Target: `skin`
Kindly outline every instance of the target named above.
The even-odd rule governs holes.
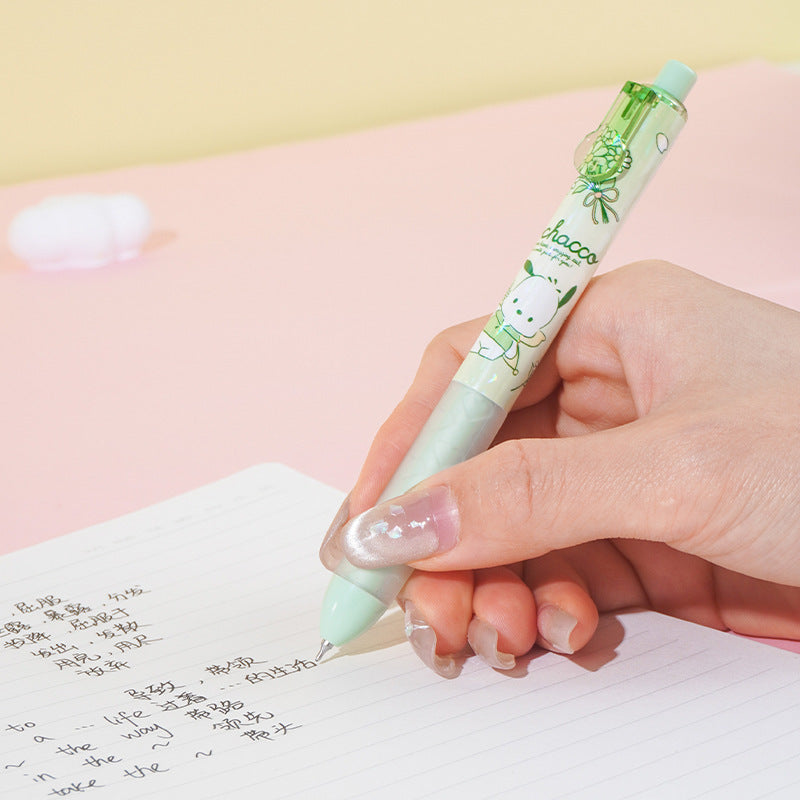
[[[402,592],[437,634],[436,653],[456,653],[466,644],[469,622],[476,616],[496,628],[498,651],[524,655],[535,643],[561,651],[578,650],[592,637],[599,613],[639,605],[708,626],[761,636],[800,639],[800,314],[721,285],[665,262],[640,262],[593,280],[525,389],[490,451],[426,480],[420,487],[447,486],[461,522],[456,546],[448,551],[413,563],[417,569]],[[445,330],[428,346],[411,388],[376,436],[348,503],[350,517],[372,507],[486,321],[476,320]],[[559,646],[548,639],[547,618],[552,609],[578,621]],[[337,546],[335,532],[322,551]]]

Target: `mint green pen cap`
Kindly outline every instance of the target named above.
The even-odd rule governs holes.
[[[653,87],[664,91],[680,102],[683,103],[697,79],[696,73],[690,68],[681,62],[674,60],[670,60],[664,65],[659,74],[653,82]]]

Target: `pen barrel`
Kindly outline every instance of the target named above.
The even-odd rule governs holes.
[[[427,478],[449,467],[462,462],[488,449],[494,439],[506,416],[505,410],[482,393],[457,381],[452,381],[449,385],[383,492],[378,502],[397,497]]]
[[[401,495],[423,480],[449,467],[462,462],[488,449],[505,419],[506,411],[483,394],[454,380],[448,387],[388,484],[378,502]],[[334,573],[355,585],[387,606],[392,601],[410,575],[411,569],[405,566],[366,570],[355,567],[343,558]]]
[[[619,227],[672,146],[686,119],[686,111],[679,101],[652,88],[629,82],[623,89],[600,127],[586,139],[586,154],[578,168],[578,176],[456,374],[455,380],[476,390],[509,411],[596,270]]]
[[[488,449],[508,413],[585,288],[623,220],[655,172],[686,121],[686,111],[681,103],[664,90],[628,81],[598,129],[586,138],[577,178],[452,381],[381,496],[380,502],[404,493],[420,481]],[[335,571],[324,600],[321,628],[324,640],[340,646],[373,624],[397,595],[413,570],[405,565],[364,571],[343,558]],[[665,73],[670,86],[675,82],[675,70]]]

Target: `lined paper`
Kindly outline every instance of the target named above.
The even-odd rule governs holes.
[[[800,658],[796,655],[642,610],[604,617],[590,645],[574,658],[534,651],[511,674],[497,672],[468,657],[457,680],[442,680],[421,665],[405,640],[400,612],[391,612],[363,637],[317,665],[319,604],[328,578],[315,556],[321,535],[342,499],[341,494],[279,465],[263,465],[140,512],[0,558],[0,796],[18,798],[77,796],[119,798],[310,798],[535,797],[544,798],[795,798],[800,790]]]

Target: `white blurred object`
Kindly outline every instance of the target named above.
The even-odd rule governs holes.
[[[140,198],[132,194],[99,195],[95,194],[75,194],[50,197],[21,211],[11,222],[8,233],[9,246],[14,254],[28,263],[31,269],[45,271],[72,269],[89,269],[131,259],[138,255],[151,230],[151,216],[148,208]]]

